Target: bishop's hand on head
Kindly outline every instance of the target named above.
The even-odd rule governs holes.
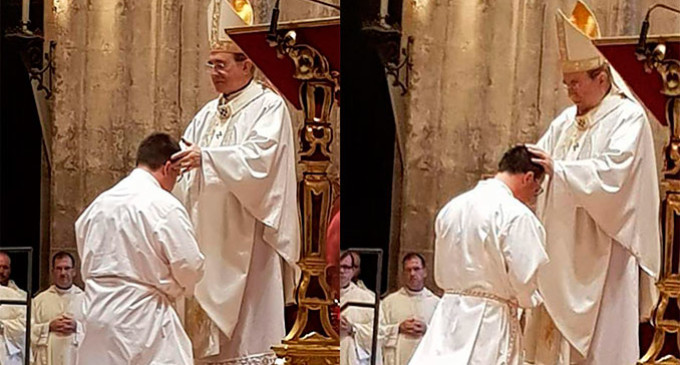
[[[187,148],[172,155],[171,160],[174,164],[178,164],[182,172],[190,171],[195,168],[200,168],[202,159],[201,156],[201,148],[198,146],[182,138],[182,142],[186,145]]]
[[[532,162],[536,163],[543,167],[545,171],[548,176],[552,177],[554,170],[554,163],[552,158],[549,153],[544,150],[533,144],[525,144],[530,153],[536,156],[536,158],[532,158]]]

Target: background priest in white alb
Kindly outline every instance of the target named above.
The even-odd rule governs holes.
[[[372,351],[374,308],[348,306],[341,311],[340,324],[340,365],[370,365]],[[375,293],[354,283],[352,280],[359,268],[357,257],[360,257],[356,252],[344,251],[340,254],[340,308],[349,303],[375,304]],[[375,364],[382,365],[381,336],[381,328],[376,331],[378,338],[375,359]],[[381,318],[378,323],[385,323]]]
[[[32,302],[33,308],[32,312],[31,347],[33,354],[32,363],[38,365],[76,365],[77,349],[83,337],[83,326],[79,321],[82,317],[82,306],[84,298],[84,293],[80,288],[73,284],[73,279],[76,273],[74,257],[69,253],[60,250],[52,258],[52,275],[53,285],[36,296]]]
[[[427,275],[427,269],[425,258],[420,254],[412,252],[406,254],[402,261],[404,286],[397,291],[387,296],[381,303],[384,336],[383,347],[384,365],[406,365],[426,331],[431,318],[440,299],[424,286]]]
[[[648,317],[653,306],[654,281],[660,267],[659,196],[652,132],[644,111],[591,43],[589,37],[599,37],[600,32],[593,14],[584,3],[578,2],[570,19],[558,11],[557,28],[564,83],[574,105],[564,110],[552,123],[533,151],[541,156],[540,162],[551,176],[544,200],[539,203],[539,216],[545,225],[547,236],[547,251],[552,261],[538,271],[538,286],[545,301],[543,307],[537,308],[527,323],[527,357],[537,364],[634,364],[639,357],[638,322],[640,316]]]
[[[171,303],[180,297],[193,295],[195,285],[203,275],[204,258],[198,248],[188,213],[170,192],[178,179],[179,167],[171,162],[171,156],[180,150],[179,144],[166,133],[154,133],[143,140],[137,152],[137,168],[112,188],[98,196],[76,221],[75,228],[78,251],[82,260],[82,276],[85,283],[84,318],[84,340],[78,348],[78,365],[160,364],[193,365],[192,346]]]
[[[230,25],[251,23],[252,11],[247,1],[214,0],[209,3],[208,13],[211,48],[208,64],[211,80],[219,96],[205,105],[191,121],[183,135],[187,148],[176,156],[186,173],[174,191],[190,213],[201,249],[206,255],[206,273],[196,290],[196,302],[187,302],[186,326],[194,344],[197,363],[246,362],[250,364],[269,364],[275,357],[270,347],[279,343],[285,335],[284,310],[286,299],[292,301],[295,282],[295,269],[299,254],[299,224],[297,197],[295,150],[290,116],[284,100],[278,95],[254,80],[254,65],[224,33],[224,28]]]
[[[26,320],[26,305],[10,305],[4,304],[0,306],[0,364],[5,365],[23,365],[25,352]],[[0,300],[27,300],[26,296],[13,289],[0,285]]]
[[[425,336],[411,359],[410,364],[442,365],[455,364],[522,365],[522,336],[518,315],[519,308],[531,308],[540,302],[536,284],[536,270],[549,260],[543,247],[545,235],[542,225],[529,207],[534,205],[541,190],[541,183],[545,177],[543,167],[530,161],[533,156],[524,146],[516,146],[506,152],[500,162],[496,177],[479,182],[475,188],[454,198],[439,212],[435,224],[435,281],[445,292],[436,309]]]

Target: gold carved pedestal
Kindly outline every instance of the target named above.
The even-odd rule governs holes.
[[[302,220],[302,251],[299,265],[302,271],[302,279],[297,291],[298,308],[297,317],[292,329],[279,345],[272,347],[277,356],[289,365],[330,365],[339,364],[339,336],[331,324],[329,311],[333,303],[330,288],[326,280],[326,233],[332,194],[332,185],[326,173],[331,164],[330,146],[333,136],[333,130],[329,121],[335,98],[336,81],[331,74],[328,59],[310,45],[296,44],[296,34],[293,29],[279,39],[276,45],[279,56],[288,56],[295,63],[295,73],[293,77],[301,81],[300,98],[305,117],[303,125],[299,132],[300,144],[300,163],[303,173],[303,178],[299,185],[298,195]]]
[[[680,204],[680,61],[672,59],[665,59],[666,47],[665,43],[659,43],[654,50],[644,59],[646,72],[650,73],[654,71],[661,76],[663,83],[661,93],[667,98],[666,109],[666,120],[670,129],[670,137],[665,149],[663,177],[661,182],[662,198],[661,210],[663,241],[663,254],[661,276],[657,284],[660,291],[660,297],[653,312],[651,323],[654,328],[654,335],[650,347],[638,363],[646,365],[657,364],[680,364],[680,360],[672,354],[666,355],[659,359],[667,339],[673,335],[676,336],[674,350],[680,350],[680,300],[680,256]]]

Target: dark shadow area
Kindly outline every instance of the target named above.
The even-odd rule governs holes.
[[[1,18],[0,29],[3,33],[0,39],[0,221],[0,248],[11,246],[29,246],[34,248],[33,257],[32,282],[34,293],[39,287],[40,274],[41,190],[42,132],[28,74],[21,59],[20,44],[4,36],[17,26],[21,18],[21,0],[2,0],[1,5]],[[22,288],[27,288],[27,258],[25,254],[10,254],[12,261],[12,279]],[[43,18],[43,1],[31,1],[31,29],[42,28]]]
[[[372,44],[370,37],[362,28],[369,22],[375,20],[379,11],[379,1],[369,0],[348,0],[342,2],[341,31],[341,104],[341,186],[342,204],[341,247],[345,249],[353,247],[380,248],[384,250],[383,260],[382,287],[386,289],[389,256],[393,166],[395,139],[394,120],[384,67],[377,50]],[[375,258],[362,256],[361,278],[371,290],[375,288]]]

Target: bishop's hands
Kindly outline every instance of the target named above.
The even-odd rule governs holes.
[[[70,316],[64,314],[52,320],[49,324],[49,331],[54,333],[58,333],[64,335],[69,335],[75,333],[77,329],[77,322]]]
[[[535,145],[531,144],[525,144],[530,153],[537,157],[532,158],[532,162],[536,163],[544,168],[545,172],[549,177],[553,177],[554,167],[554,162],[552,158],[549,153]]]
[[[404,321],[400,323],[399,328],[399,333],[415,337],[422,337],[425,333],[427,329],[427,324],[424,322],[417,319],[412,318]]]
[[[198,146],[182,138],[181,140],[188,148],[171,155],[171,160],[175,165],[179,166],[182,172],[186,172],[196,168],[200,168],[202,160],[201,148]]]

